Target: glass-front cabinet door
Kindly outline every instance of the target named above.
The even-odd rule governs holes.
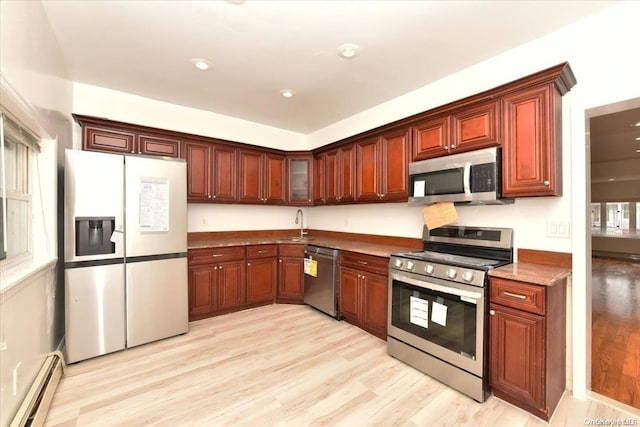
[[[313,202],[311,192],[311,168],[312,156],[308,155],[296,155],[292,156],[288,156],[289,184],[289,189],[288,193],[289,199],[288,201],[290,205],[311,205]]]

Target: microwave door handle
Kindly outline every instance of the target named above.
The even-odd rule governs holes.
[[[465,195],[470,196],[471,194],[471,184],[470,180],[471,176],[471,162],[467,162],[464,166],[463,175],[463,183],[464,191]]]

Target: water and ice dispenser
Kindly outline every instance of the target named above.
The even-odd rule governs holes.
[[[111,254],[115,253],[115,243],[111,242],[111,237],[114,231],[115,223],[115,217],[75,217],[75,230],[76,256],[90,255]]]

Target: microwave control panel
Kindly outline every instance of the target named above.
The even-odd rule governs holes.
[[[471,190],[473,193],[488,192],[492,192],[496,191],[496,163],[484,163],[486,164],[472,165],[471,168]]]

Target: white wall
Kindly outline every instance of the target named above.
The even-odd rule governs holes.
[[[168,103],[105,88],[75,82],[73,90],[73,113],[107,118],[113,120],[205,136],[218,138],[285,150],[306,150],[306,137],[301,134],[219,114]],[[75,142],[81,147],[81,140]]]
[[[3,102],[18,107],[21,111],[11,111],[45,137],[42,153],[38,156],[33,175],[34,259],[8,271],[4,265],[0,269],[0,278],[5,286],[9,281],[15,284],[10,288],[5,287],[0,293],[0,425],[8,425],[46,355],[59,346],[64,332],[63,308],[64,304],[63,286],[54,273],[58,245],[57,216],[57,193],[58,149],[70,143],[72,86],[67,77],[68,71],[41,3],[32,1],[0,1],[0,73],[2,77]],[[17,390],[13,390],[13,375],[17,366]],[[8,89],[12,98],[8,99],[4,89]]]

